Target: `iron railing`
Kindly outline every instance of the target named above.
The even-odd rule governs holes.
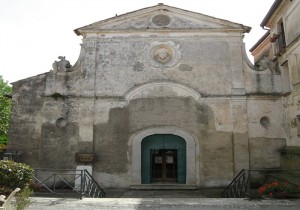
[[[101,198],[105,197],[105,193],[103,190],[87,170],[64,170],[42,169],[35,169],[35,175],[33,178],[33,187],[35,192],[35,196],[43,196],[66,197],[78,197],[81,199],[84,197]]]
[[[227,198],[242,198],[246,197],[253,198],[260,196],[258,190],[262,186],[269,183],[279,182],[283,182],[290,188],[294,188],[297,192],[300,185],[300,170],[247,170],[243,169],[231,182],[224,190],[221,194],[222,197]]]
[[[101,198],[105,197],[105,192],[103,190],[87,170],[84,170],[84,175],[82,188],[83,196],[85,196],[95,198]]]
[[[18,157],[19,155],[18,151],[14,151],[6,152],[0,151],[0,160],[7,160],[18,161]]]
[[[240,172],[226,188],[222,193],[222,197],[227,198],[239,198],[244,197],[249,188],[249,183],[250,185],[249,178],[249,174],[247,170],[244,169],[240,171]]]

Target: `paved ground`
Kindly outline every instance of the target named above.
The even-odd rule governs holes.
[[[274,199],[264,200],[231,199],[217,198],[109,198],[97,199],[85,198],[81,200],[75,199],[49,198],[32,198],[36,201],[27,208],[27,210],[95,210],[99,209],[108,210],[116,209],[129,210],[157,210],[155,209],[164,210],[194,210],[198,209],[207,210],[217,210],[226,209],[231,210],[238,209],[242,209],[246,210],[251,209],[276,210],[300,210],[300,199],[288,200],[272,200]]]
[[[253,200],[245,199],[228,199],[220,198],[220,193],[223,189],[189,190],[137,190],[115,189],[106,189],[106,198],[90,199],[92,198],[85,198],[81,200],[77,199],[65,198],[33,197],[34,202],[26,210],[99,210],[97,209],[110,210],[178,210],[228,210],[240,209],[247,210],[253,209],[272,210],[300,210],[300,199],[279,200],[277,199],[257,199]]]

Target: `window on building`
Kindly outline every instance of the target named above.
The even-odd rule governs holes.
[[[289,69],[289,65],[287,60],[286,62],[281,65],[281,75],[282,87],[283,95],[285,96],[290,94],[291,92],[291,83]],[[292,78],[292,84],[294,84],[299,82],[299,73],[297,72],[291,72]]]
[[[285,50],[286,45],[285,36],[284,25],[282,21],[280,21],[278,25],[278,39],[277,41],[279,54],[284,48]]]
[[[296,118],[297,134],[298,138],[300,135],[300,115],[297,115]]]

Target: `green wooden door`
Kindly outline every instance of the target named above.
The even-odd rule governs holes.
[[[169,134],[156,134],[147,137],[143,139],[141,147],[142,151],[141,159],[142,167],[142,184],[149,184],[152,182],[153,158],[153,151],[160,150],[165,150],[165,151],[169,150],[176,151],[176,172],[177,170],[176,178],[176,182],[182,184],[186,184],[186,143],[184,139],[178,136]]]

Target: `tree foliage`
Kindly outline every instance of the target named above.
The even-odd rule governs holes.
[[[0,144],[6,144],[7,142],[7,135],[9,126],[11,107],[11,99],[7,97],[7,94],[10,94],[12,90],[11,86],[9,86],[7,82],[3,80],[2,76],[0,76]]]

